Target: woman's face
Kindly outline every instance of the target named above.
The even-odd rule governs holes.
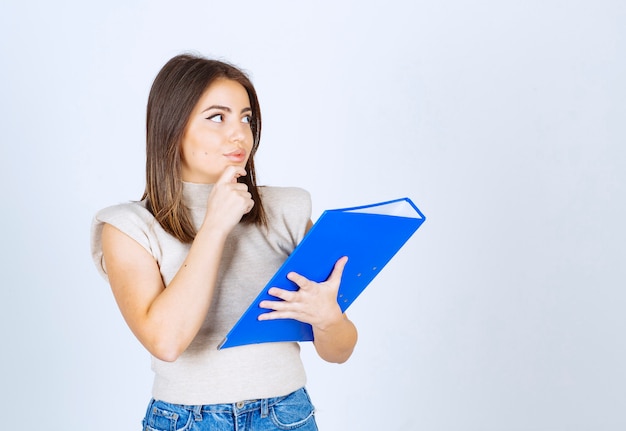
[[[207,184],[212,184],[217,181],[227,166],[233,165],[245,167],[253,145],[253,134],[251,128],[251,120],[252,112],[248,95],[244,87],[236,81],[220,78],[212,83],[205,91],[194,108],[186,127],[181,146],[182,180],[187,182]]]

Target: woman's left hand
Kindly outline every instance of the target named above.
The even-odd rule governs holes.
[[[293,282],[300,288],[296,291],[291,291],[274,287],[269,290],[269,294],[278,298],[283,301],[262,301],[260,306],[274,311],[260,315],[258,320],[293,319],[310,324],[315,328],[324,331],[342,321],[344,317],[337,301],[337,297],[343,271],[348,259],[347,257],[342,257],[335,264],[331,274],[326,281],[319,283],[312,281],[301,275],[293,272],[288,274],[287,278]]]

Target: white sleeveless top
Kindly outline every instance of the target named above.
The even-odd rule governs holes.
[[[306,379],[298,343],[265,343],[217,350],[217,346],[249,305],[304,236],[311,213],[311,201],[307,191],[297,188],[259,187],[259,191],[268,220],[268,229],[251,224],[239,224],[233,229],[225,245],[214,298],[204,324],[186,351],[174,362],[164,362],[152,356],[152,368],[155,374],[152,397],[171,403],[193,405],[225,403],[286,395],[304,386]],[[92,256],[100,273],[107,278],[102,252],[101,235],[104,223],[109,223],[128,235],[145,248],[156,259],[166,288],[174,277],[188,253],[190,245],[182,243],[162,229],[142,201],[117,205],[100,210],[94,218],[91,235]],[[184,183],[183,188],[185,204],[189,207],[195,225],[198,229],[203,220],[211,185]]]

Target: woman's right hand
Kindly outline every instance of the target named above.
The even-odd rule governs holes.
[[[247,174],[244,168],[237,166],[228,166],[214,186],[209,196],[208,201],[206,214],[201,229],[208,227],[215,229],[225,234],[229,233],[240,221],[244,214],[248,213],[254,207],[254,202],[246,184],[237,182],[237,178]]]

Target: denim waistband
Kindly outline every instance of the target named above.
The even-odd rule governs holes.
[[[237,414],[246,413],[251,411],[260,410],[262,415],[267,415],[269,408],[280,402],[292,394],[282,396],[269,398],[250,400],[241,401],[233,403],[214,404],[202,405],[191,405],[173,404],[178,407],[192,412],[195,416],[199,416],[203,413],[230,413]],[[293,393],[304,390],[305,389],[300,389]]]

